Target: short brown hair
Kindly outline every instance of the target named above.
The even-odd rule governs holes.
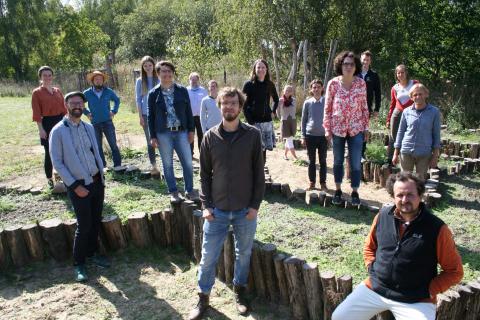
[[[218,94],[217,99],[217,101],[220,108],[222,100],[224,96],[233,97],[236,95],[238,96],[239,104],[241,109],[242,109],[245,102],[245,98],[242,92],[238,89],[234,87],[223,87]]]
[[[387,181],[386,188],[390,196],[394,197],[394,185],[397,181],[404,182],[411,181],[415,182],[418,194],[420,197],[424,194],[425,190],[425,184],[423,180],[416,175],[411,172],[407,171],[403,171],[396,174],[391,174],[388,179]]]
[[[320,79],[316,78],[312,80],[309,85],[309,90],[310,88],[309,93],[312,97],[313,95],[313,94],[311,90],[314,84],[319,84],[323,87],[324,87],[324,85],[322,81]],[[323,88],[321,94],[323,97],[324,91],[325,89]]]
[[[427,95],[427,96],[429,95],[429,91],[426,87],[426,86],[421,83],[417,83],[413,85],[409,91],[409,97],[412,98],[412,96],[415,90],[420,89],[424,91]]]
[[[53,76],[53,69],[49,66],[42,66],[38,69],[37,73],[39,78],[41,77],[43,71],[50,71],[52,74]]]
[[[169,61],[165,60],[162,60],[156,63],[158,64],[155,65],[155,69],[158,75],[160,72],[160,70],[162,66],[166,66],[170,68],[173,72],[175,75],[176,73],[176,69],[173,63]]]
[[[355,66],[355,70],[354,74],[356,75],[360,73],[362,69],[362,66],[359,58],[351,51],[342,51],[335,57],[334,62],[334,69],[337,75],[341,75],[343,74],[342,67],[343,62],[345,58],[349,57],[354,59]]]
[[[364,55],[370,57],[371,59],[372,55],[372,54],[370,50],[367,50],[361,53],[361,57],[362,56]]]

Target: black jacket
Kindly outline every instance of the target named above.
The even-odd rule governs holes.
[[[381,102],[381,86],[379,77],[377,73],[373,70],[369,69],[364,78],[363,78],[366,83],[367,93],[367,103],[370,114],[374,111],[377,112],[380,110]],[[373,104],[373,100],[375,97],[375,109],[372,108]],[[359,76],[361,77],[362,75],[360,72]]]
[[[268,122],[272,121],[271,113],[276,111],[279,102],[279,98],[274,84],[270,80],[269,82],[265,81],[261,82],[257,81],[248,81],[244,83],[243,92],[246,96],[246,100],[243,108],[245,117],[248,123],[250,124]],[[270,105],[270,99],[273,98],[273,111]]]
[[[422,202],[419,215],[406,229],[401,239],[399,239],[399,220],[394,217],[394,206],[385,207],[380,211],[376,227],[377,250],[375,259],[369,268],[369,272],[373,290],[382,296],[397,301],[411,303],[430,298],[429,285],[432,279],[437,276],[437,266],[436,243],[439,232],[444,222],[429,211]]]

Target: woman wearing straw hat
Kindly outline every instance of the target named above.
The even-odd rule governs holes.
[[[121,168],[121,157],[116,138],[115,127],[112,120],[118,111],[120,103],[120,100],[116,93],[105,85],[108,79],[108,75],[100,71],[96,70],[86,75],[88,82],[92,84],[92,87],[84,91],[87,100],[88,106],[84,113],[89,117],[94,127],[98,146],[104,167],[106,167],[106,163],[102,145],[102,134],[105,136],[112,152],[112,157],[114,166],[114,170]],[[113,107],[110,105],[113,101]]]

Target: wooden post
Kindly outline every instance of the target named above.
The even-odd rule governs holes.
[[[131,239],[133,243],[136,247],[143,248],[149,247],[151,244],[151,239],[148,222],[147,215],[143,212],[137,212],[129,215],[128,218],[128,227]]]
[[[323,320],[323,307],[322,294],[323,292],[319,274],[318,267],[316,263],[304,263],[302,270],[306,291],[307,303],[309,315],[309,319],[316,320]]]
[[[465,320],[477,320],[476,318],[480,313],[480,282],[476,281],[472,281],[467,284],[467,285],[470,290],[473,294],[471,297],[469,306],[468,311],[469,311],[466,315]]]
[[[226,283],[225,263],[224,254],[224,247],[222,247],[217,264],[216,268],[217,274],[218,279],[224,283]]]
[[[304,189],[298,188],[293,191],[293,197],[297,200],[303,203],[306,203],[306,191]]]
[[[326,193],[325,191],[320,191],[318,194],[318,199],[319,197],[318,201],[320,205],[320,206],[324,206],[325,205]]]
[[[225,282],[228,286],[233,284],[234,270],[235,252],[233,234],[233,230],[229,230],[225,240],[224,243],[223,250],[224,248],[224,253],[225,275]]]
[[[13,226],[5,228],[4,233],[5,231],[6,242],[10,250],[10,254],[13,265],[18,267],[25,266],[29,261],[29,257],[27,248],[24,239],[21,227],[17,226]]]
[[[158,210],[157,210],[150,213],[150,222],[152,227],[153,239],[156,244],[160,247],[163,248],[167,247],[167,242],[165,230],[165,223],[163,219],[162,218],[162,211]]]
[[[456,317],[459,312],[459,301],[460,295],[456,292],[452,290],[448,290],[442,294],[437,295],[437,320],[444,320],[461,319]]]
[[[374,164],[374,182],[378,184],[380,183],[380,173],[381,175],[380,170],[381,168],[379,164]]]
[[[468,285],[462,285],[458,286],[457,291],[460,295],[459,304],[463,307],[459,310],[461,314],[459,319],[466,319],[469,313],[473,312],[472,311],[471,309],[474,303],[473,298],[475,297],[473,292]]]
[[[195,256],[194,255],[192,241],[193,237],[192,234],[193,226],[192,222],[193,218],[193,208],[196,206],[194,202],[190,200],[185,200],[182,204],[181,208],[182,216],[182,226],[181,224],[182,229],[183,239],[182,243],[187,253],[191,257]]]
[[[338,278],[337,281],[337,291],[339,295],[339,300],[342,301],[352,292],[353,285],[352,282],[352,277],[349,275],[342,275],[344,276]]]
[[[40,230],[37,224],[30,224],[22,227],[22,231],[25,242],[29,255],[33,261],[40,261],[44,259],[44,250]]]
[[[77,222],[76,219],[67,219],[67,220],[63,222],[65,232],[67,241],[68,251],[73,254],[73,248],[74,244],[75,234],[77,226]]]
[[[165,235],[167,243],[167,246],[172,247],[174,246],[173,239],[173,218],[173,214],[172,209],[168,208],[164,210],[162,214],[162,220],[164,221],[165,227]]]
[[[380,183],[381,187],[385,187],[386,185],[387,180],[391,173],[390,168],[388,164],[383,164],[381,168],[380,179]]]
[[[266,195],[272,193],[272,182],[270,181],[265,181],[265,193]]]
[[[194,254],[195,260],[197,264],[199,264],[201,260],[202,245],[203,237],[203,224],[204,222],[203,215],[201,210],[193,210],[192,215],[193,213],[193,236]]]
[[[328,271],[326,272],[321,272],[320,275],[323,291],[324,318],[324,320],[330,320],[333,312],[337,305],[337,296],[336,294],[337,290],[336,286],[337,286],[334,273]]]
[[[308,204],[311,205],[320,203],[319,202],[319,197],[318,193],[314,192],[310,192],[312,193],[309,193],[309,200]]]
[[[182,200],[178,201],[171,201],[171,205],[172,211],[173,212],[171,222],[172,220],[172,238],[173,246],[177,246],[181,244],[182,242],[182,225],[180,221],[182,216],[181,210]]]
[[[5,236],[5,231],[2,229],[0,229],[0,270],[5,270],[9,267],[10,263],[10,255],[8,247]]]
[[[305,262],[303,259],[294,256],[288,258],[284,260],[285,269],[286,271],[289,290],[290,296],[290,304],[292,308],[293,316],[296,319],[308,319],[307,297],[304,283],[302,273],[302,267]]]
[[[275,194],[281,194],[281,183],[279,183],[273,182],[271,186],[272,190],[272,193]]]
[[[260,246],[258,242],[254,242],[252,250],[251,261],[251,271],[252,271],[255,284],[256,294],[261,298],[266,298],[266,287],[264,279],[264,275],[261,260]]]
[[[273,259],[276,277],[279,289],[280,301],[281,303],[286,305],[289,304],[289,299],[288,282],[285,269],[284,260],[287,258],[285,254],[279,253],[274,256]]]
[[[67,247],[67,239],[64,227],[62,221],[59,219],[48,219],[50,220],[45,220],[39,223],[40,228],[43,240],[45,241],[47,249],[49,253],[55,260],[59,261],[63,261],[67,259],[69,255],[69,251]]]
[[[330,207],[332,204],[333,197],[332,195],[327,193],[325,196],[325,200],[324,205],[326,207]]]
[[[102,228],[104,232],[106,240],[110,249],[115,251],[126,248],[128,244],[123,230],[121,222],[118,216],[114,215],[110,215],[102,218]]]
[[[432,192],[430,193],[425,193],[425,201],[426,205],[430,208],[435,208],[438,204],[440,202],[441,198],[442,197],[440,193]]]
[[[288,201],[292,196],[292,192],[290,187],[289,184],[281,184],[281,193]]]
[[[371,181],[370,172],[370,163],[369,161],[365,161],[363,164],[363,176],[365,181]]]
[[[273,259],[273,257],[276,253],[276,246],[273,244],[264,244],[261,248],[261,256],[264,274],[266,287],[268,296],[272,302],[277,302],[279,298],[279,290],[277,280],[275,274],[275,269]]]

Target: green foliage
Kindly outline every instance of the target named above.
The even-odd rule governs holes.
[[[0,214],[5,214],[14,210],[15,210],[16,206],[13,202],[8,199],[3,197],[4,196],[0,196]]]
[[[382,142],[375,140],[374,140],[367,144],[366,152],[365,150],[365,155],[366,159],[371,161],[375,163],[383,164],[387,162],[386,152],[385,147],[384,147]]]

